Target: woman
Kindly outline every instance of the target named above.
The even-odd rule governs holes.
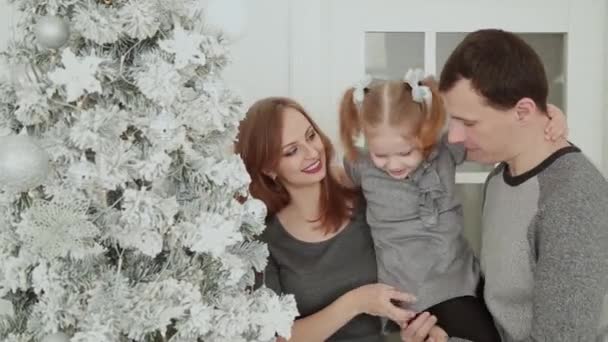
[[[291,341],[326,341],[375,342],[383,341],[378,316],[387,317],[403,326],[402,336],[405,341],[445,341],[447,335],[435,325],[437,319],[426,313],[407,323],[416,313],[394,306],[393,301],[410,302],[415,299],[410,295],[376,282],[376,260],[370,232],[365,219],[364,203],[359,193],[340,184],[329,170],[334,148],[328,139],[299,104],[287,98],[266,98],[254,104],[241,124],[235,150],[242,158],[252,179],[250,193],[265,203],[268,209],[267,228],[262,237],[268,244],[270,252],[269,262],[264,275],[264,283],[276,292],[294,294],[301,317],[293,325]]]

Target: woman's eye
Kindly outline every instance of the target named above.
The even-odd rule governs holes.
[[[293,147],[295,148],[292,148],[284,152],[285,157],[286,156],[290,156],[294,155],[297,151],[297,148]]]

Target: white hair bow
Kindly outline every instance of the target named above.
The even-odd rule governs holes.
[[[425,78],[423,69],[409,69],[406,74],[403,81],[410,85],[412,92],[412,97],[415,102],[421,103],[425,103],[429,106],[432,102],[432,93],[429,87],[420,84]]]
[[[365,89],[368,88],[372,81],[372,79],[371,75],[367,74],[365,74],[363,79],[362,79],[354,85],[353,100],[354,103],[358,105],[359,104],[363,101],[365,93]]]

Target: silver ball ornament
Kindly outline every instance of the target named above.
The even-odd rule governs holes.
[[[41,341],[42,342],[68,342],[70,341],[70,337],[66,334],[62,332],[56,332],[58,333],[51,334],[44,337]]]
[[[46,151],[39,146],[32,138],[26,135],[8,135],[10,136],[0,137],[0,189],[3,189],[20,192],[26,191],[43,183],[47,177],[49,172],[49,156]]]
[[[35,28],[35,33],[38,43],[46,48],[57,49],[65,45],[69,38],[70,34],[69,25],[63,18],[55,16],[46,16],[39,19]]]
[[[4,316],[13,317],[14,317],[14,307],[11,301],[4,299],[0,298],[0,317]]]

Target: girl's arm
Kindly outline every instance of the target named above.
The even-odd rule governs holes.
[[[567,138],[568,134],[567,118],[563,112],[557,107],[549,103],[547,107],[548,108],[547,112],[550,120],[545,130],[545,136],[546,140],[550,140],[554,141],[560,138]]]

